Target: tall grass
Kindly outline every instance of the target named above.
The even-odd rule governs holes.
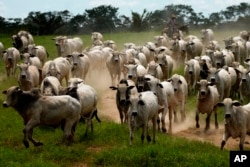
[[[77,128],[75,138],[75,142],[69,146],[60,143],[62,135],[62,130],[45,127],[35,128],[33,135],[35,139],[44,142],[44,146],[36,147],[32,145],[28,150],[23,146],[22,141],[23,135],[22,131],[24,126],[21,117],[11,108],[4,108],[0,105],[0,166],[39,166],[43,167],[70,166],[117,166],[195,166],[213,166],[229,166],[229,150],[219,151],[219,148],[211,144],[202,142],[188,140],[184,138],[164,134],[157,132],[156,144],[148,143],[141,144],[140,137],[140,131],[136,132],[133,146],[129,146],[129,131],[127,126],[114,123],[102,118],[102,123],[98,123],[94,121],[94,133],[87,136],[89,137],[83,137],[85,127],[85,123],[80,123]],[[142,45],[148,41],[153,41],[153,36],[159,34],[159,32],[145,32],[137,33],[126,32],[122,33],[117,33],[103,34],[106,40],[111,39],[116,42],[119,50],[123,50],[123,44],[127,42],[132,42],[138,45]],[[50,40],[55,36],[35,36],[34,38],[37,45],[41,45],[45,46],[50,56],[49,59],[56,58],[56,48],[53,40]],[[5,90],[12,85],[18,85],[16,77],[7,78],[3,62],[1,59],[0,64],[0,91]],[[195,112],[195,96],[188,96],[187,110],[191,112]],[[237,35],[238,31],[231,31],[219,32],[216,36],[218,35],[219,39],[223,39],[229,36]],[[0,40],[6,48],[12,46],[10,37],[1,35]],[[85,47],[91,47],[90,34],[80,36],[84,42]],[[183,68],[178,68],[173,73],[183,74]],[[2,103],[6,97],[0,94],[0,102]],[[197,36],[200,32],[190,32]],[[219,120],[222,120],[222,113]]]

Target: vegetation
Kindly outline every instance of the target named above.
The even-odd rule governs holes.
[[[145,9],[142,14],[132,11],[131,12],[131,16],[120,15],[118,14],[119,8],[112,7],[111,5],[103,5],[83,11],[83,14],[79,14],[75,16],[67,10],[63,11],[49,11],[47,12],[31,11],[26,18],[4,18],[0,16],[0,25],[1,33],[13,34],[17,32],[18,30],[23,29],[27,30],[33,34],[39,35],[60,34],[64,34],[68,35],[78,33],[80,34],[85,33],[89,33],[93,31],[105,32],[132,31],[140,32],[138,31],[159,30],[164,28],[170,16],[173,14],[177,15],[177,22],[179,26],[184,25],[188,25],[192,29],[205,27],[222,28],[234,26],[243,29],[247,29],[250,18],[250,3],[243,2],[238,5],[227,6],[226,9],[218,12],[212,13],[206,18],[202,13],[196,13],[191,6],[179,4],[180,5],[166,5],[163,9],[159,9],[154,11],[148,11]]]
[[[218,166],[229,166],[229,150],[220,151],[218,147],[206,142],[191,141],[184,138],[177,137],[173,134],[172,136],[158,132],[155,144],[149,143],[141,144],[140,137],[140,131],[136,132],[133,146],[129,146],[129,131],[127,126],[114,123],[103,117],[100,124],[94,121],[94,132],[87,137],[83,137],[85,127],[85,123],[80,123],[77,128],[75,137],[75,141],[72,145],[68,146],[59,143],[62,136],[62,130],[45,127],[35,128],[33,137],[44,143],[42,147],[34,147],[33,145],[27,150],[22,143],[23,133],[23,123],[21,117],[11,108],[4,108],[0,105],[0,162],[1,166],[40,166],[53,167],[86,165],[91,166],[198,166],[209,166],[213,167]],[[116,42],[119,50],[123,49],[123,43],[128,42],[133,42],[138,45],[142,45],[147,41],[152,41],[154,36],[160,32],[152,31],[136,33],[132,32],[116,33],[109,33],[103,34],[105,39],[111,39]],[[56,53],[56,49],[54,45],[54,41],[50,40],[55,36],[34,36],[36,44],[43,45],[46,47],[50,55],[49,59],[55,58]],[[0,61],[0,91],[5,90],[12,85],[17,85],[17,79],[13,77],[7,78],[5,72],[3,61]],[[225,30],[222,32],[215,32],[220,42],[229,35],[237,35],[239,30]],[[189,114],[194,111],[195,97],[191,95],[188,99],[187,108]],[[10,37],[1,35],[0,38],[6,48],[11,46],[11,41]],[[90,46],[90,35],[80,35],[83,40],[86,47]],[[0,93],[0,103],[3,103],[5,96]],[[180,74],[183,72],[183,67],[174,71]],[[219,112],[219,121],[223,120],[222,112]],[[193,32],[190,34],[199,35],[199,31]],[[201,117],[201,121],[205,121],[204,117]],[[100,110],[104,107],[99,105]],[[97,92],[100,94],[104,92]]]

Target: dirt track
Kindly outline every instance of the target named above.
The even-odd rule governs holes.
[[[103,70],[101,76],[100,73],[92,75],[85,81],[94,87],[97,91],[99,95],[99,101],[98,103],[100,116],[108,119],[117,123],[120,123],[119,115],[116,107],[115,100],[115,91],[110,90],[109,87],[111,83],[110,77],[107,71]],[[211,126],[210,130],[205,134],[203,130],[205,126],[203,118],[201,114],[200,123],[201,124],[199,129],[195,128],[195,119],[194,115],[187,115],[185,122],[179,123],[173,123],[173,136],[178,136],[193,140],[197,140],[212,143],[217,146],[220,147],[221,140],[223,135],[224,125],[222,124],[219,125],[219,129],[216,130],[214,126],[214,122],[211,121]],[[239,139],[234,139],[230,138],[227,142],[224,148],[231,150],[239,150]],[[250,144],[244,144],[244,148],[247,150],[250,150]],[[250,136],[247,136],[245,141],[249,143],[250,141]],[[166,120],[168,127],[168,114]]]

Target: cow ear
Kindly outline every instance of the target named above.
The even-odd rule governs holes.
[[[234,107],[235,106],[240,106],[241,104],[239,101],[235,100],[233,102]]]
[[[163,85],[161,83],[157,83],[157,87],[158,86],[161,88],[163,88]]]
[[[131,103],[131,101],[130,100],[126,100],[125,105],[130,105]]]
[[[216,106],[220,107],[224,106],[224,103],[220,102],[216,104],[218,105]]]
[[[6,95],[7,94],[7,90],[5,90],[1,92],[3,93],[1,94],[5,94]]]
[[[113,86],[108,87],[112,90],[117,90],[118,88],[114,86]]]
[[[213,86],[215,84],[211,82],[207,82],[207,83],[209,86]]]
[[[170,78],[166,80],[168,81],[166,82],[171,82],[173,80]]]
[[[136,86],[132,85],[127,88],[130,90],[134,88]]]
[[[146,105],[145,104],[143,100],[140,100],[139,99],[138,104],[142,105]]]
[[[200,85],[200,81],[197,81],[196,84],[199,85]]]

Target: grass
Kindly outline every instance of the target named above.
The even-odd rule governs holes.
[[[40,147],[34,147],[32,144],[28,150],[22,145],[23,132],[23,122],[20,116],[11,108],[4,109],[1,105],[0,107],[0,165],[3,166],[17,167],[22,166],[54,167],[75,166],[85,165],[90,166],[132,166],[196,166],[229,166],[229,150],[219,151],[219,148],[206,142],[192,141],[179,137],[166,135],[158,132],[155,144],[147,143],[141,144],[140,137],[141,130],[136,132],[133,146],[129,146],[129,131],[127,126],[120,125],[109,121],[104,118],[101,124],[94,122],[94,133],[86,137],[82,137],[85,129],[85,124],[81,123],[78,125],[75,137],[75,143],[69,146],[59,143],[63,132],[59,129],[44,127],[35,128],[33,137],[45,144]],[[133,42],[138,45],[142,45],[148,41],[153,41],[153,36],[159,34],[159,32],[143,32],[139,33],[125,32],[123,33],[116,33],[104,34],[105,40],[110,39],[114,40],[117,44],[119,50],[123,50],[123,44],[127,42]],[[55,36],[35,36],[34,38],[37,45],[41,45],[45,46],[50,55],[49,59],[56,58],[56,49],[53,40],[50,40]],[[3,62],[0,59],[0,91],[5,90],[12,85],[17,85],[17,80],[13,77],[7,79]],[[230,30],[221,32],[215,33],[218,39],[224,39],[230,36],[234,36],[238,34],[238,30]],[[195,96],[188,96],[187,109],[190,113],[195,111]],[[6,48],[11,47],[11,42],[10,37],[1,35],[0,40]],[[86,48],[90,46],[90,34],[85,35],[80,35]],[[183,74],[183,68],[179,68],[173,72]],[[0,102],[2,103],[5,97],[0,93]],[[219,112],[219,120],[223,120],[222,112]],[[191,32],[191,33],[199,36],[199,31]],[[204,120],[201,115],[200,120]],[[214,123],[212,118],[211,123]]]

